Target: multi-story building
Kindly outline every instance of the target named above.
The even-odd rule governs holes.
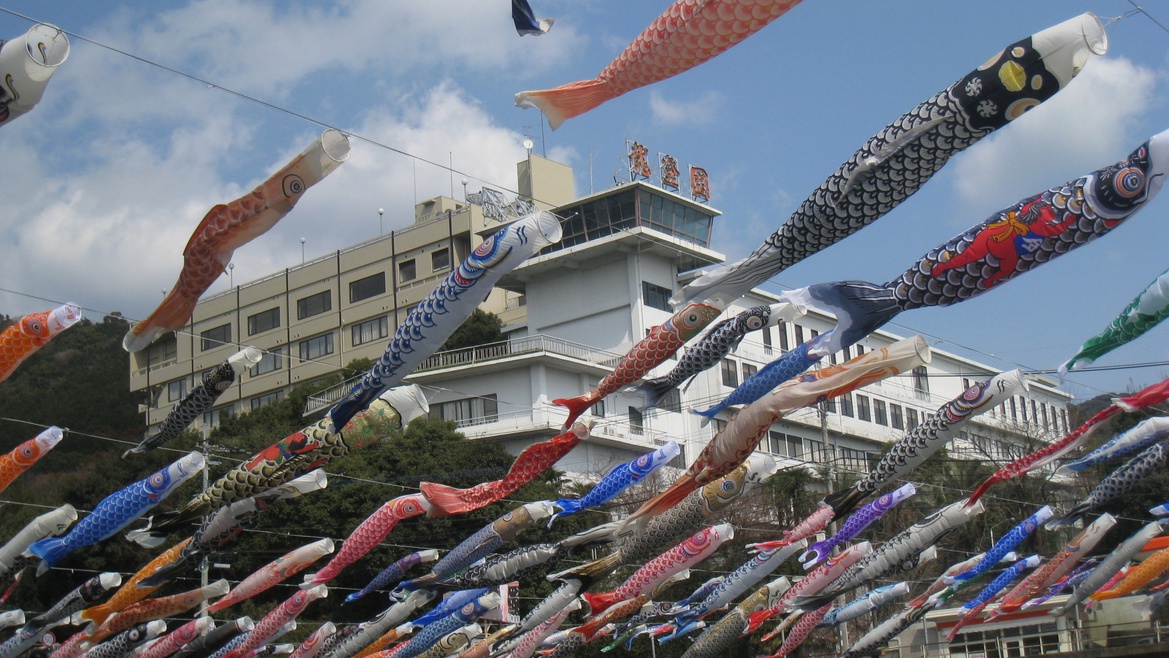
[[[667,300],[696,270],[725,260],[708,246],[718,210],[641,180],[575,199],[570,168],[533,155],[519,165],[520,195],[562,217],[565,237],[505,277],[483,306],[504,318],[506,341],[433,355],[408,380],[425,387],[435,416],[456,420],[468,438],[499,441],[514,452],[559,430],[567,414],[549,401],[580,395],[609,373],[622,353],[672,315]],[[356,357],[377,358],[400,320],[485,236],[509,218],[497,195],[486,191],[461,202],[441,196],[418,206],[413,225],[201,300],[187,329],[132,357],[131,389],[151,393],[155,404],[145,406],[148,427],[158,424],[200,376],[245,344],[265,350],[264,359],[241,378],[202,421],[213,426],[221,413],[243,413],[279,398],[293,386],[337,372]],[[866,471],[871,457],[973,382],[984,380],[997,371],[980,363],[935,349],[930,364],[812,409],[801,410],[777,423],[759,449],[773,453],[784,466],[811,462],[840,470]],[[694,458],[730,413],[708,425],[687,409],[712,405],[781,353],[834,326],[832,316],[811,309],[806,315],[751,334],[717,367],[699,375],[658,409],[646,410],[641,394],[623,391],[608,397],[584,416],[594,423],[592,437],[558,464],[568,472],[596,473],[672,439],[684,447],[679,464]],[[1033,378],[1029,391],[970,423],[959,449],[981,459],[1007,460],[1020,454],[1027,439],[1048,437],[1068,431],[1067,397],[1050,381]],[[834,363],[897,341],[898,336],[881,330],[825,361]],[[758,289],[728,308],[724,317],[778,298]],[[344,384],[311,400],[306,415],[322,410],[349,387]],[[672,358],[653,372],[662,375],[678,362]]]

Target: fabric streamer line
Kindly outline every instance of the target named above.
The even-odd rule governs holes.
[[[219,366],[204,373],[200,385],[182,398],[161,423],[157,432],[143,440],[140,444],[122,454],[123,459],[130,454],[141,453],[154,449],[177,437],[196,419],[212,407],[217,399],[233,384],[244,369],[259,362],[264,356],[259,349],[250,346],[233,355]]]
[[[54,337],[72,326],[81,319],[81,310],[78,305],[71,302],[49,311],[27,315],[0,332],[0,382],[7,380],[22,362],[45,345]]]
[[[554,131],[565,121],[635,89],[678,75],[715,57],[762,29],[797,4],[801,0],[676,0],[593,80],[573,82],[553,89],[521,92],[515,95],[515,105],[526,108],[535,107],[547,117],[550,126]]]
[[[409,312],[401,325],[397,328],[384,353],[348,394],[332,407],[327,415],[334,427],[340,427],[387,389],[403,380],[423,361],[435,352],[471,314],[489,293],[499,279],[545,247],[560,242],[562,231],[561,223],[552,213],[540,212],[522,218],[502,228],[487,238],[449,275],[441,281],[432,292]]]
[[[1056,94],[1072,80],[1093,56],[1105,53],[1108,39],[1099,20],[1088,12],[1007,46],[983,64],[877,133],[805,200],[791,217],[748,257],[736,263],[725,265],[694,280],[670,301],[675,304],[718,298],[729,302],[796,263],[840,241],[883,216],[923,186],[953,156]]]
[[[178,330],[187,324],[200,297],[224,272],[231,260],[235,250],[265,233],[293,209],[307,189],[318,183],[349,158],[350,144],[346,133],[329,128],[303,151],[248,194],[226,204],[218,204],[209,210],[191,236],[183,252],[183,266],[177,281],[161,303],[146,319],[135,324],[123,338],[123,348],[132,353],[144,349],[164,332]]]
[[[1078,352],[1059,367],[1058,371],[1061,381],[1069,371],[1076,371],[1091,365],[1097,359],[1143,335],[1169,316],[1169,270],[1166,270],[1143,291],[1127,305],[1105,330],[1089,339],[1082,345]]]
[[[0,89],[0,125],[4,125],[31,110],[41,99],[49,80],[58,67],[65,62],[70,53],[70,43],[64,31],[50,24],[38,23],[25,34],[7,41],[0,41],[0,78],[4,81]]]

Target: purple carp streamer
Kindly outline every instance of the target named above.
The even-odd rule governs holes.
[[[851,487],[825,497],[824,503],[836,510],[838,516],[850,511],[860,502],[877,491],[888,482],[906,476],[956,436],[964,423],[975,416],[990,410],[1009,398],[1027,390],[1028,385],[1020,369],[993,376],[988,382],[974,384],[956,398],[946,403],[933,414],[925,418],[886,451],[872,470]]]
[[[41,99],[49,80],[58,67],[65,62],[70,52],[70,45],[65,32],[53,25],[38,23],[25,34],[9,41],[0,41],[0,77],[5,82],[0,89],[0,125],[4,125],[31,110]]]
[[[806,570],[830,555],[835,547],[854,538],[871,524],[882,517],[886,511],[916,494],[916,487],[910,482],[892,492],[881,496],[876,500],[864,506],[847,519],[833,536],[825,540],[814,543],[799,558]]]
[[[142,453],[156,448],[175,438],[214,404],[217,399],[235,382],[242,369],[259,362],[262,357],[261,351],[254,347],[247,347],[230,357],[221,365],[205,373],[200,384],[179,402],[164,419],[157,432],[143,440],[140,444],[122,454],[123,458],[132,453]]]
[[[846,238],[883,216],[919,189],[948,159],[1056,94],[1074,78],[1093,55],[1105,53],[1108,39],[1099,20],[1088,12],[1011,44],[979,67],[884,128],[825,180],[781,227],[748,257],[697,278],[671,301],[675,303],[720,297],[730,302],[762,282],[807,257]]]
[[[489,293],[499,279],[543,248],[561,241],[562,229],[559,220],[550,213],[542,212],[524,218],[504,227],[484,240],[471,254],[424,299],[410,311],[391,339],[384,353],[348,394],[332,407],[327,415],[334,427],[344,426],[353,416],[366,407],[384,391],[404,379],[423,361],[436,351],[467,318]]]
[[[1067,372],[1079,370],[1092,364],[1095,360],[1117,348],[1143,335],[1169,316],[1169,269],[1163,273],[1125,307],[1104,331],[1086,341],[1077,353],[1059,367],[1059,374],[1062,379]]]
[[[426,549],[421,551],[412,552],[392,563],[376,576],[362,589],[346,596],[345,602],[348,603],[356,601],[374,591],[384,589],[399,582],[409,570],[418,565],[435,561],[440,557],[437,549]]]

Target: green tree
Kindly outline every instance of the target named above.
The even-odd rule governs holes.
[[[504,339],[501,330],[503,326],[503,320],[492,313],[476,308],[468,318],[450,337],[439,349],[439,351],[452,350],[498,342]]]

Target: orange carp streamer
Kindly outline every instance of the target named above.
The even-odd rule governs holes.
[[[350,148],[348,136],[334,129],[328,129],[306,149],[250,193],[225,205],[221,204],[212,207],[192,235],[183,252],[183,266],[177,282],[157,308],[144,320],[136,324],[125,336],[122,346],[129,352],[136,352],[145,348],[162,333],[180,328],[190,320],[199,297],[220,277],[231,260],[235,250],[269,230],[293,208],[308,188],[317,183],[348,159]]]
[[[81,311],[79,306],[73,303],[68,303],[51,311],[27,315],[0,333],[0,382],[5,381],[22,362],[46,344],[55,336],[71,326],[81,319]]]
[[[516,106],[537,108],[546,116],[553,131],[566,120],[584,113],[629,91],[658,82],[684,72],[717,56],[760,30],[798,4],[800,0],[677,0],[649,26],[612,62],[593,80],[579,81],[548,90],[519,92],[515,97]]]

